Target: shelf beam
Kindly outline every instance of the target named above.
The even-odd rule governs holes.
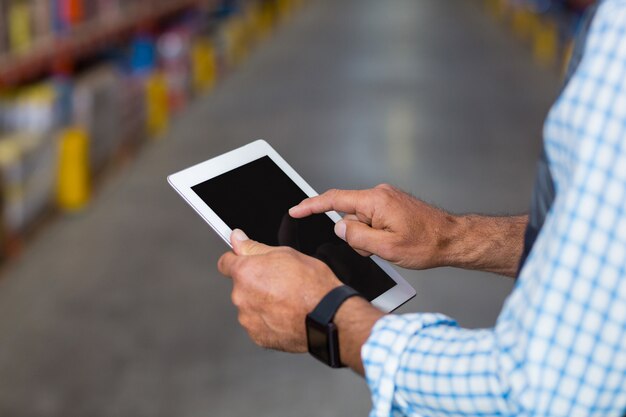
[[[14,86],[29,81],[50,71],[59,63],[63,65],[67,62],[73,62],[92,55],[102,50],[113,41],[124,38],[143,25],[151,22],[155,22],[189,8],[196,7],[205,7],[215,5],[216,1],[198,0],[178,0],[161,2],[156,5],[152,2],[139,2],[130,10],[118,18],[103,17],[94,22],[84,22],[63,35],[54,35],[36,40],[28,51],[21,53],[8,53],[0,56],[0,88]]]

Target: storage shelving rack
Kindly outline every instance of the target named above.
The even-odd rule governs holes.
[[[185,101],[199,94],[207,93],[218,80],[245,61],[251,48],[267,37],[277,25],[303,4],[303,0],[139,0],[122,4],[123,13],[107,13],[76,22],[55,33],[30,38],[24,47],[0,53],[0,113],[19,102],[24,95],[35,93],[35,108],[41,106],[41,94],[45,95],[45,106],[53,107],[55,123],[44,131],[30,132],[28,123],[25,132],[0,129],[0,260],[19,256],[25,243],[60,212],[79,212],[87,207],[92,195],[91,188],[106,179],[115,167],[128,162],[146,140],[163,137],[171,118],[183,107],[175,106],[168,78],[177,79],[180,70],[186,71]],[[96,159],[89,150],[100,152],[105,141],[101,135],[89,135],[94,125],[84,125],[92,119],[68,120],[59,117],[56,112],[61,109],[65,114],[67,102],[60,98],[68,91],[74,103],[76,91],[84,92],[85,82],[95,78],[100,84],[87,84],[98,89],[97,97],[123,91],[126,105],[114,109],[113,113],[121,112],[124,121],[127,114],[142,113],[138,118],[141,131],[130,140],[126,130],[113,147],[106,146],[107,160],[97,171],[89,166]],[[157,58],[148,71],[135,74],[121,68],[116,69],[118,53],[126,53],[138,38],[149,38],[154,45]],[[168,65],[158,60],[159,39],[177,33],[188,43],[182,64]],[[110,88],[111,73],[119,74],[118,82],[127,87]],[[108,116],[107,110],[93,113]],[[45,162],[39,171],[37,167],[41,160]],[[38,195],[43,189],[47,196]],[[25,109],[31,110],[29,101]],[[84,2],[88,0],[63,0]]]

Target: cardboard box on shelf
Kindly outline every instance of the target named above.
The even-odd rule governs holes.
[[[119,145],[120,137],[120,106],[121,74],[114,65],[104,64],[78,76],[75,82],[73,100],[73,125],[83,128],[89,137],[89,150],[90,164],[95,173],[100,171]]]
[[[2,200],[2,218],[3,230],[12,235],[19,235],[50,206],[54,189],[57,155],[57,149],[54,134],[48,134],[19,132],[0,137],[0,196]]]
[[[7,14],[8,20],[9,44],[10,48],[13,52],[24,53],[30,48],[32,41],[32,33],[31,10],[29,2],[26,0],[11,0],[8,6]]]

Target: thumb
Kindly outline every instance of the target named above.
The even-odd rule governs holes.
[[[368,225],[360,221],[342,220],[335,224],[335,232],[337,236],[344,240],[354,249],[363,255],[380,254],[382,244],[386,239],[388,237],[386,232],[374,229]]]
[[[243,231],[239,229],[235,229],[231,234],[230,240],[234,251],[237,255],[257,255],[264,254],[268,252],[272,249],[271,247],[255,241],[248,238],[248,237]]]

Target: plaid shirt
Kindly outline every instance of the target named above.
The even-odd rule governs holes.
[[[589,32],[584,55],[576,71],[550,112],[544,128],[544,143],[556,192],[556,198],[516,284],[493,329],[471,330],[459,328],[452,319],[437,314],[415,314],[385,317],[377,323],[361,352],[373,400],[372,417],[396,415],[451,416],[622,416],[626,408],[626,0],[605,0],[599,8]]]

